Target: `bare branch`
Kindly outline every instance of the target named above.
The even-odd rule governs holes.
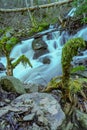
[[[33,11],[37,9],[44,8],[49,8],[54,6],[58,6],[72,2],[74,1],[72,0],[63,0],[65,1],[51,3],[50,4],[40,5],[27,8],[20,8],[10,9],[6,9],[0,8],[0,12],[7,12],[5,13],[16,12],[27,11],[28,10]]]

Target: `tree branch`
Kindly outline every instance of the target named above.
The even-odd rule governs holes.
[[[16,12],[27,11],[28,10],[33,11],[37,9],[44,8],[49,8],[54,6],[58,6],[72,2],[74,1],[72,0],[65,0],[61,2],[56,2],[48,4],[47,4],[36,6],[31,7],[27,8],[20,8],[10,9],[6,9],[0,8],[0,12],[4,12],[2,13],[6,12],[4,13]]]

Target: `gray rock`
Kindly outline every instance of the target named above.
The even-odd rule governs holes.
[[[79,65],[83,65],[87,67],[87,54],[86,56],[82,55],[84,56],[78,56],[74,57],[73,62],[74,67],[75,66]]]
[[[52,34],[53,33],[48,33],[47,38],[48,40],[52,40],[53,39]]]
[[[80,71],[75,74],[79,75],[80,77],[84,77],[87,78],[87,70],[83,71]]]
[[[32,121],[35,115],[33,112],[32,114],[31,114],[24,116],[23,120],[26,121]]]
[[[41,62],[44,64],[50,64],[51,62],[50,58],[48,57],[40,57],[39,60]]]
[[[21,94],[27,93],[26,92],[22,83],[20,80],[12,76],[4,76],[0,78],[0,83],[3,90],[10,92],[15,92]]]
[[[48,50],[43,48],[43,49],[36,50],[34,54],[33,59],[36,59],[41,56],[49,52],[48,51]]]
[[[0,71],[2,71],[6,70],[5,66],[0,62]]]
[[[76,110],[76,115],[77,119],[80,124],[81,127],[85,130],[87,130],[87,114],[84,113],[78,110]]]
[[[33,93],[29,94],[24,94],[15,99],[12,103],[13,109],[16,105],[18,110],[19,107],[21,110],[21,106],[23,109],[23,105],[25,109],[29,107],[30,111],[31,110],[30,112],[30,117],[28,112],[28,115],[26,115],[27,119],[31,117],[32,117],[31,120],[33,119],[33,123],[34,123],[39,126],[36,126],[41,129],[39,130],[46,130],[47,126],[49,129],[50,130],[57,130],[58,128],[62,123],[65,118],[65,115],[61,108],[59,103],[58,102],[51,94],[41,93]],[[33,127],[32,126],[28,126],[30,127],[29,129],[33,130]],[[30,110],[30,106],[32,106],[31,108]],[[29,101],[31,100],[32,102]],[[31,116],[32,115],[33,113],[33,116]],[[24,118],[25,120],[25,115]]]
[[[35,39],[32,43],[32,46],[33,50],[38,50],[44,48],[42,49],[47,49],[47,44],[41,39],[43,38],[37,38],[39,39]]]
[[[29,128],[29,130],[41,130],[39,126],[37,124],[33,123],[32,127]]]
[[[36,59],[42,55],[43,55],[49,52],[47,48],[47,44],[41,39],[43,38],[37,38],[39,39],[35,39],[32,43],[32,47],[35,53],[34,54],[33,58]]]
[[[27,93],[35,92],[39,92],[43,90],[44,88],[44,86],[37,84],[30,83],[28,84],[23,85],[25,86],[25,89]]]

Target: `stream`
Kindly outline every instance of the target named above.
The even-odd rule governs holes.
[[[67,41],[68,40],[72,38],[78,37],[82,37],[86,42],[87,40],[87,27],[84,27],[79,30],[76,34],[72,35],[68,34],[68,32],[66,31],[61,31],[63,32],[57,31],[51,32],[46,34],[43,33],[46,32],[52,31],[50,30],[54,29],[53,26],[50,26],[48,30],[38,33],[41,34],[45,34],[41,37],[42,39],[45,43],[47,47],[47,51],[49,52],[43,54],[43,55],[38,56],[38,58],[34,58],[35,52],[32,47],[32,44],[35,39],[33,38],[27,40],[21,41],[21,45],[20,43],[15,46],[12,51],[10,55],[10,57],[16,59],[13,62],[19,57],[22,55],[24,55],[28,57],[33,67],[34,68],[32,68],[27,65],[26,64],[26,68],[21,62],[14,70],[13,73],[15,77],[21,80],[24,84],[28,84],[31,83],[36,84],[47,85],[47,84],[53,77],[62,75],[61,57],[62,49],[64,45]],[[75,56],[73,59],[75,62],[81,60],[85,58],[86,60],[87,56],[87,50],[81,53],[83,54],[80,56]],[[6,59],[3,57],[1,57],[0,62],[4,64],[6,67]],[[67,16],[73,16],[75,9],[72,9]],[[7,74],[4,73],[6,72],[1,72],[0,75],[0,77]],[[45,62],[43,62],[46,59],[51,62],[43,63]],[[38,42],[37,45],[38,46],[39,46]],[[50,33],[50,38],[49,36]]]
[[[37,58],[38,59],[33,58],[35,53],[33,49],[32,48],[32,43],[35,39],[34,38],[22,41],[20,45],[20,43],[14,47],[10,55],[11,58],[15,58],[16,59],[22,55],[24,54],[25,55],[29,58],[30,61],[33,66],[33,68],[32,68],[27,65],[26,64],[26,68],[21,62],[14,70],[14,76],[21,80],[24,84],[29,84],[29,83],[45,85],[54,77],[57,76],[62,75],[61,58],[62,49],[67,40],[71,38],[77,37],[81,37],[85,40],[87,41],[87,27],[85,27],[80,30],[74,35],[69,35],[67,31],[63,31],[62,33],[59,31],[52,32],[50,33],[51,37],[52,38],[48,39],[48,35],[46,35],[42,36],[43,41],[46,43],[48,51],[48,53],[42,55]],[[84,51],[83,55],[81,56],[75,56],[73,59],[77,61],[81,59],[87,58],[87,51]],[[5,58],[1,58],[1,62],[6,66],[6,62]],[[47,58],[48,60],[49,58],[50,63],[45,63],[44,65],[43,60]],[[3,74],[1,73],[0,73],[1,76]]]

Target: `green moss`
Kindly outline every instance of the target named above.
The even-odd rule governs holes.
[[[49,24],[44,22],[42,23],[38,23],[38,25],[34,27],[33,26],[29,32],[29,34],[30,36],[34,34],[42,31],[48,28],[49,26]]]
[[[45,88],[44,92],[51,92],[52,90],[60,88],[62,86],[61,77],[62,76],[57,76],[59,77],[54,77],[48,84],[46,90]]]
[[[25,55],[23,55],[21,56],[13,63],[12,64],[13,69],[14,68],[21,62],[22,62],[25,67],[27,63],[31,68],[32,66],[32,65],[29,60]]]
[[[69,78],[70,78],[71,64],[72,59],[76,54],[77,56],[78,50],[79,49],[84,48],[85,47],[85,43],[83,39],[81,38],[73,38],[75,39],[70,39],[64,46],[62,52],[62,65],[63,75],[62,80],[64,88],[68,88]]]
[[[87,68],[85,66],[81,65],[79,66],[77,66],[71,69],[71,74],[74,73],[78,72],[79,71],[83,71]]]

